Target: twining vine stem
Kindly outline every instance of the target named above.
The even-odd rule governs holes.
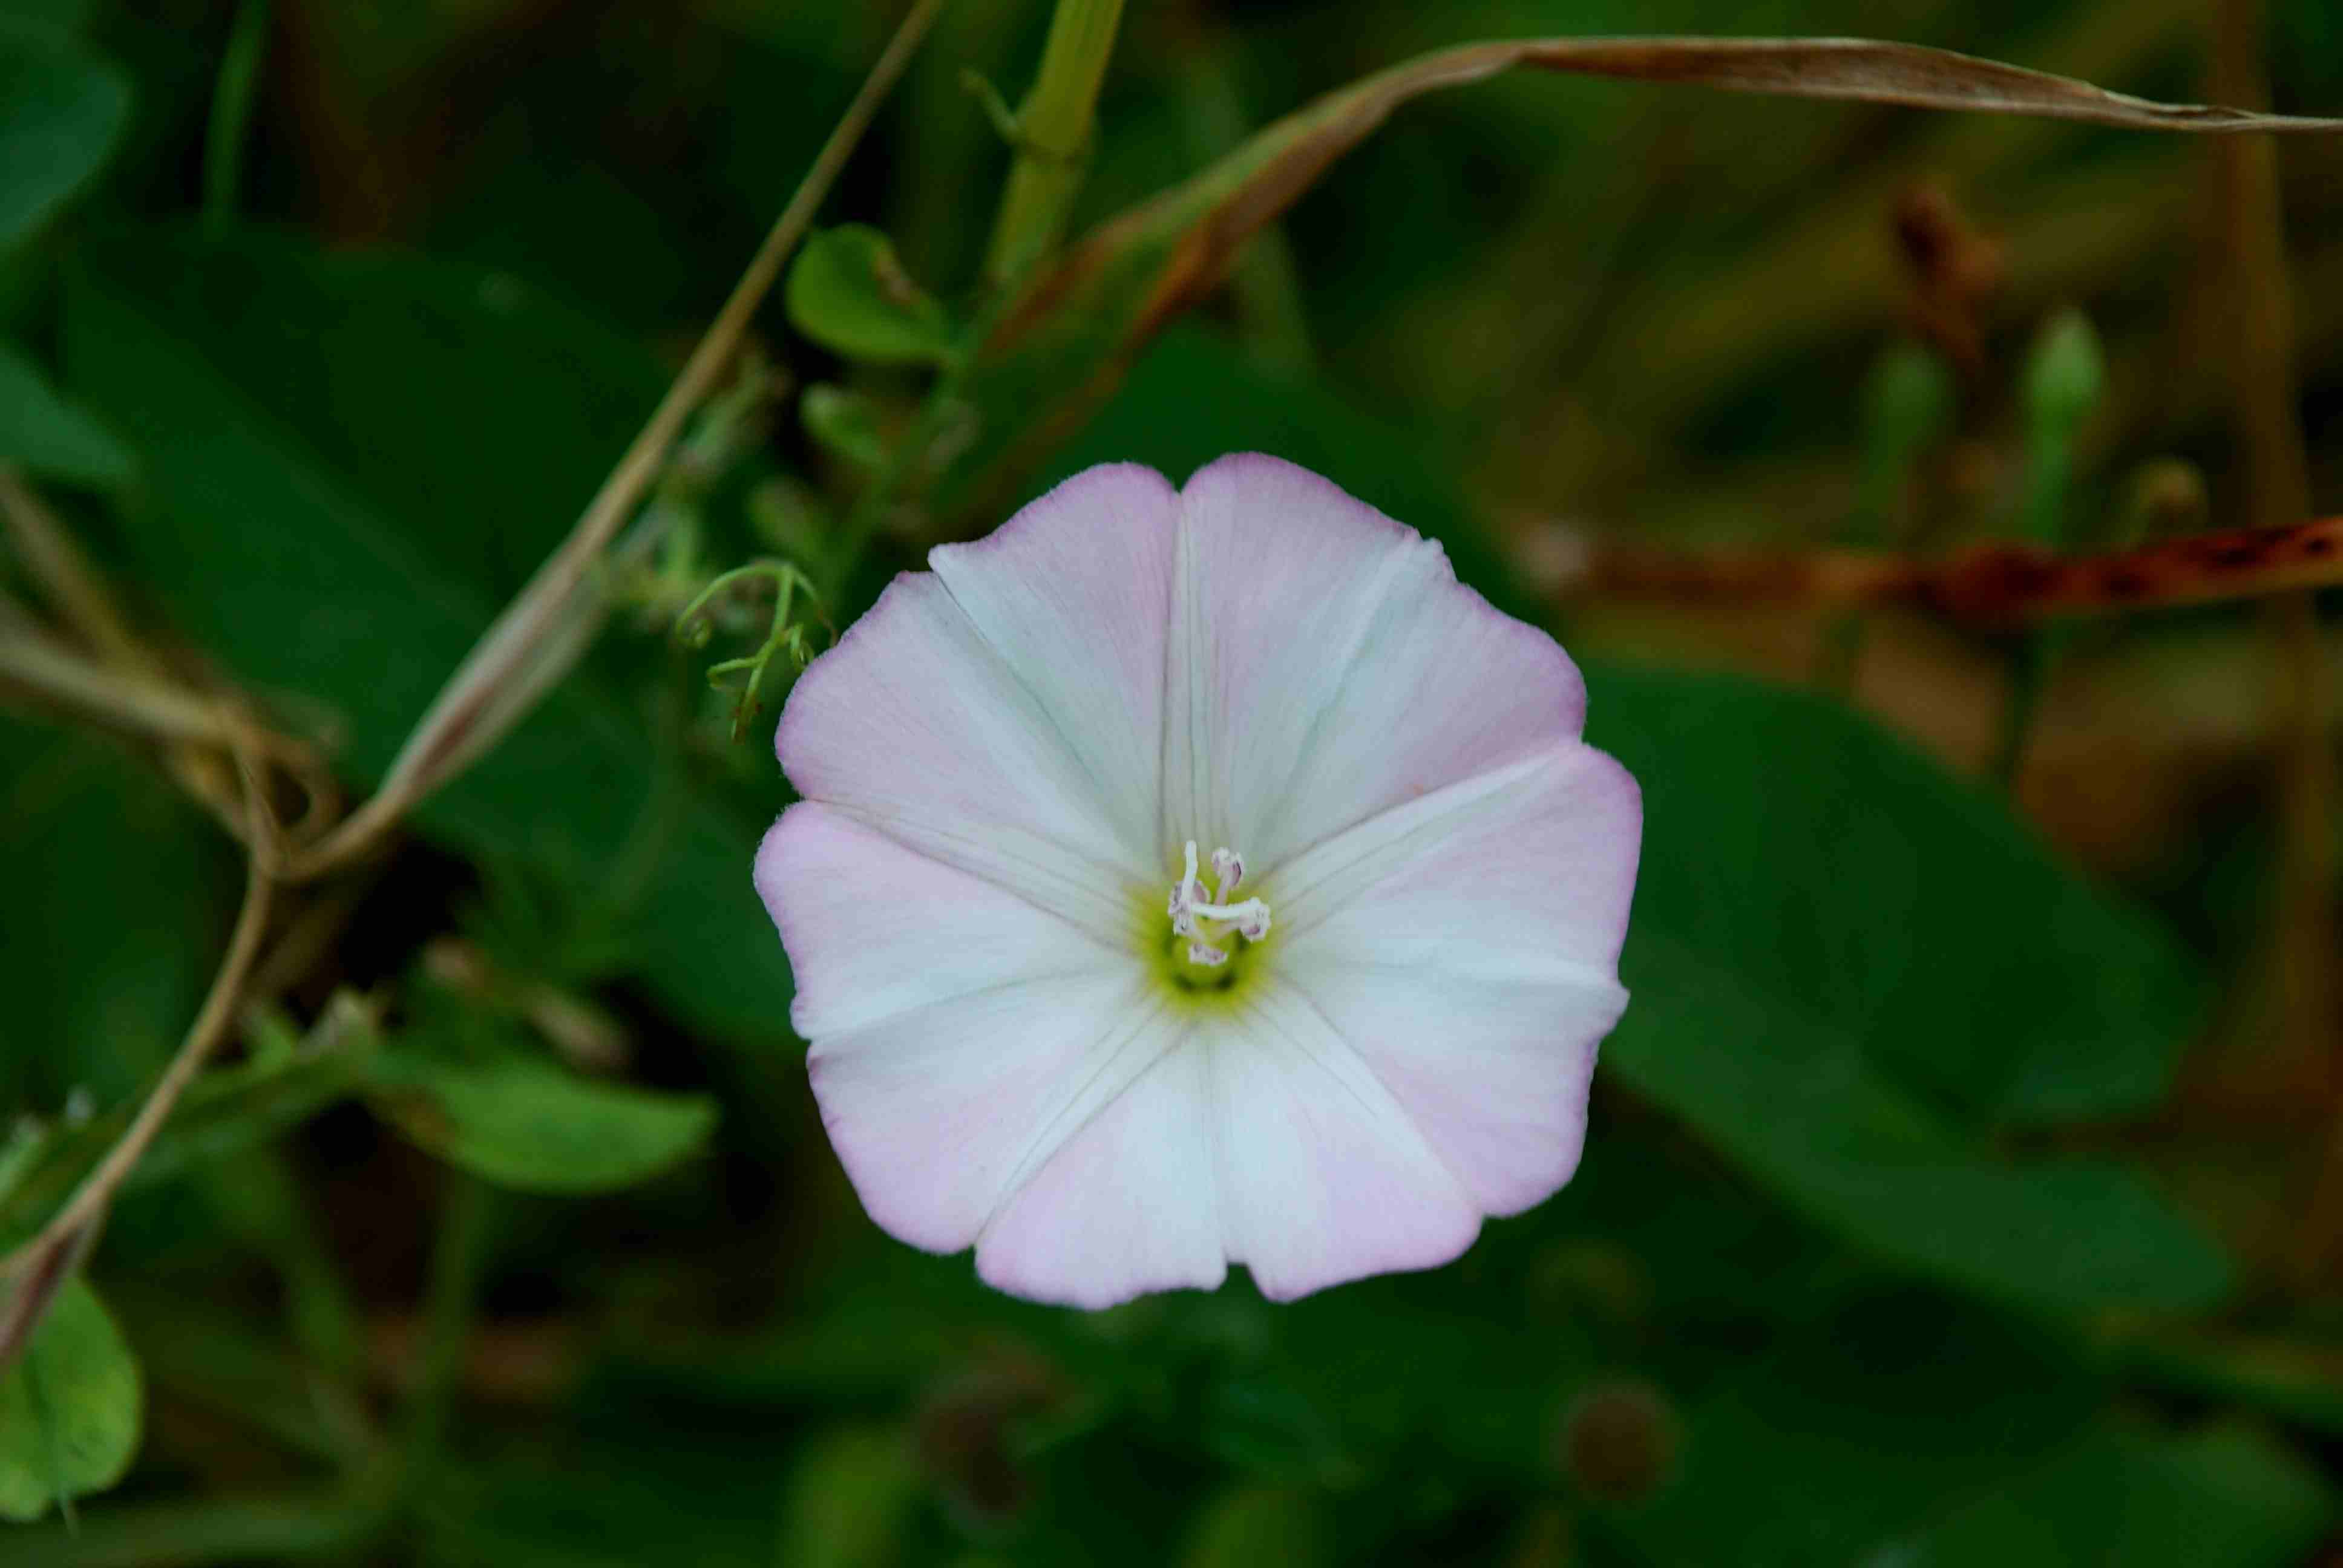
[[[944,0],[918,0],[873,67],[677,378],[566,538],[467,656],[411,734],[376,793],[324,839],[297,858],[289,873],[296,881],[317,877],[367,852],[424,796],[452,778],[518,721],[581,651],[603,608],[589,578],[591,569],[664,467],[689,417],[714,388],[747,328],[876,112],[941,9]]]
[[[15,648],[18,679],[85,701],[107,699],[153,729],[210,728],[227,737],[241,780],[248,859],[246,893],[226,959],[187,1036],[126,1131],[38,1234],[0,1261],[0,1370],[20,1354],[97,1230],[112,1199],[226,1033],[259,953],[277,885],[319,877],[365,854],[411,807],[490,747],[580,655],[603,608],[588,574],[666,464],[690,416],[714,388],[749,324],[881,103],[941,10],[945,0],[916,0],[677,378],[566,538],[460,664],[416,728],[375,795],[310,849],[289,855],[268,800],[269,783],[249,739],[256,729],[223,703],[207,726],[190,719],[182,702],[154,704],[29,649]],[[127,667],[143,669],[149,658],[58,530],[45,528],[37,498],[12,470],[0,468],[0,509],[31,565],[94,644]]]
[[[178,1100],[228,1032],[246,980],[258,956],[271,911],[275,881],[270,870],[277,829],[266,799],[266,785],[256,760],[241,749],[236,754],[246,789],[250,852],[243,906],[224,961],[186,1037],[125,1134],[35,1236],[0,1261],[0,1281],[11,1292],[0,1308],[0,1370],[5,1370],[25,1348],[77,1257],[86,1251],[114,1196],[161,1129]]]

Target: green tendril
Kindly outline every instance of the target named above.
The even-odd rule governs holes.
[[[777,656],[786,653],[794,667],[802,670],[815,653],[803,619],[792,618],[791,609],[799,597],[827,628],[828,621],[820,609],[815,585],[796,565],[786,561],[766,558],[721,573],[705,586],[677,618],[677,635],[691,648],[706,648],[714,634],[713,608],[719,597],[741,582],[769,579],[773,586],[773,608],[765,640],[752,654],[715,663],[707,673],[713,689],[737,688],[730,732],[738,742],[750,719],[763,709],[759,693],[768,668]]]

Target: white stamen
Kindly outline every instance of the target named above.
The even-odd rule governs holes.
[[[1207,919],[1234,923],[1248,940],[1260,940],[1267,934],[1271,922],[1271,910],[1260,898],[1250,898],[1233,905],[1198,903],[1188,906],[1188,913]]]
[[[1190,962],[1212,968],[1226,961],[1229,953],[1222,944],[1232,932],[1252,942],[1264,939],[1272,926],[1270,907],[1257,896],[1234,902],[1206,900],[1198,877],[1199,857],[1196,842],[1190,840],[1184,846],[1182,876],[1171,891],[1166,909],[1175,935],[1189,939],[1187,952]],[[1226,900],[1242,881],[1244,868],[1241,854],[1222,847],[1211,855],[1217,900]]]
[[[1218,900],[1225,900],[1234,892],[1243,879],[1244,869],[1242,859],[1237,853],[1224,848],[1218,848],[1212,852],[1211,862],[1215,879],[1214,897]]]

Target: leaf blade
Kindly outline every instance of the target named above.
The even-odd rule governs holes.
[[[136,1451],[142,1420],[143,1391],[139,1369],[117,1326],[87,1283],[76,1278],[65,1283],[25,1351],[23,1362],[0,1377],[0,1518],[21,1523],[40,1519],[52,1503],[110,1488],[125,1475]]]
[[[15,462],[33,473],[98,486],[116,486],[131,478],[135,462],[129,450],[98,418],[56,390],[31,361],[5,343],[0,343],[0,462]]]
[[[0,42],[0,249],[15,245],[39,229],[104,166],[128,124],[131,90],[127,78],[116,68],[71,48],[38,47],[26,41]]]
[[[512,1051],[480,1060],[456,1059],[430,1051],[401,1051],[379,1058],[372,1075],[374,1104],[419,1146],[485,1180],[525,1191],[573,1195],[610,1191],[658,1174],[688,1156],[702,1143],[717,1120],[715,1103],[704,1096],[670,1095],[578,1078],[539,1058]]]
[[[256,685],[325,699],[342,720],[348,771],[378,780],[447,677],[562,528],[567,500],[591,494],[594,467],[626,438],[658,380],[639,348],[539,299],[512,279],[392,251],[331,255],[249,236],[215,246],[172,232],[133,231],[85,249],[85,267],[68,279],[64,338],[69,385],[138,442],[146,468],[142,504],[123,509],[119,535],[128,567],[160,595],[181,626]],[[748,878],[758,823],[713,792],[663,789],[639,716],[589,668],[565,682],[491,752],[415,813],[421,832],[474,853],[515,857],[590,900],[650,825],[663,850],[628,924],[639,972],[676,1012],[734,1042],[786,1037],[789,969]]]

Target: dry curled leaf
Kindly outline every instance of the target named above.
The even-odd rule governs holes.
[[[2126,128],[2208,133],[2343,131],[2343,120],[2285,116],[2216,106],[2161,104],[2101,89],[2080,81],[1925,46],[1854,39],[1617,37],[1504,40],[1465,45],[1420,56],[1336,91],[1267,126],[1207,169],[1094,229],[1024,286],[981,351],[964,392],[989,413],[989,426],[948,477],[940,498],[946,510],[998,505],[1038,457],[1053,447],[1114,387],[1132,357],[1160,326],[1217,283],[1237,247],[1312,186],[1328,167],[1413,97],[1525,66],[1587,75],[1703,85],[1728,91],[2075,120]]]

